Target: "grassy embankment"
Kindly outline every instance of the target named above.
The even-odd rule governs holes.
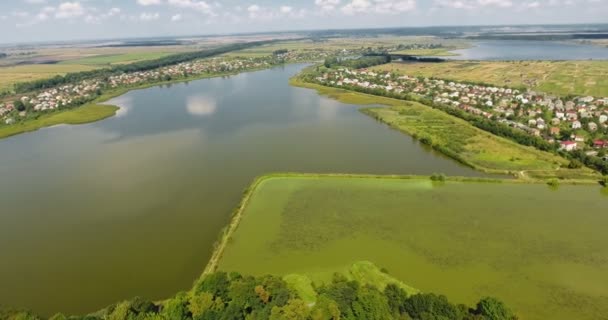
[[[13,125],[0,127],[0,139],[15,135],[22,133],[34,131],[46,127],[63,124],[68,124],[72,125],[83,124],[98,121],[113,116],[119,108],[115,106],[91,103],[78,108],[40,115],[37,119],[30,120]]]
[[[430,107],[417,103],[364,94],[302,82],[298,77],[291,79],[292,85],[315,89],[321,94],[345,103],[364,105],[384,105],[388,107],[375,107],[362,109],[363,112],[387,124],[392,127],[416,138],[460,162],[478,170],[490,173],[509,174],[528,179],[546,179],[553,178],[568,179],[595,180],[599,179],[599,175],[587,168],[577,169],[564,169],[568,164],[567,160],[559,156],[530,147],[523,146],[507,139],[493,135],[474,126],[467,122]]]
[[[496,296],[515,309],[516,313],[527,319],[597,319],[608,312],[607,285],[608,252],[604,244],[608,239],[602,228],[608,221],[606,215],[598,214],[608,209],[608,201],[597,186],[561,186],[555,190],[543,184],[527,183],[518,180],[496,180],[449,178],[444,182],[435,182],[426,177],[386,177],[347,175],[288,174],[267,176],[257,180],[248,191],[218,249],[218,254],[212,270],[235,271],[254,274],[305,275],[317,283],[326,282],[334,271],[349,269],[353,262],[367,260],[387,269],[396,278],[423,291],[443,293],[458,302],[469,303],[485,295]]]
[[[394,63],[374,67],[375,70],[390,71],[415,76],[434,77],[456,81],[482,82],[499,86],[526,87],[544,92],[562,95],[590,95],[599,97],[608,96],[608,61],[450,61],[441,63]]]

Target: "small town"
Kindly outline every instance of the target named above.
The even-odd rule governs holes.
[[[64,108],[76,107],[91,101],[108,89],[114,89],[124,87],[133,87],[151,83],[167,82],[175,80],[194,78],[207,75],[216,75],[236,73],[248,70],[264,69],[276,65],[304,61],[313,61],[322,59],[330,55],[338,54],[352,54],[346,51],[329,52],[321,50],[309,51],[294,51],[282,50],[270,56],[260,57],[218,57],[181,63],[152,70],[118,74],[101,79],[89,79],[73,84],[69,84],[32,93],[14,98],[9,102],[0,102],[0,125],[12,125],[31,116]]]
[[[589,96],[574,97],[569,99],[534,91],[456,82],[437,79],[416,77],[388,72],[376,72],[366,69],[352,70],[345,67],[325,72],[314,80],[322,84],[336,87],[381,90],[398,94],[414,94],[423,98],[430,99],[434,102],[462,109],[469,113],[485,117],[524,131],[534,136],[542,137],[552,143],[560,143],[560,149],[567,151],[586,150],[588,155],[605,157],[601,149],[608,147],[607,133],[608,129],[608,97],[600,98]]]

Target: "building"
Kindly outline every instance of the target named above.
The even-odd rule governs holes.
[[[577,149],[577,142],[571,141],[564,141],[560,142],[560,149],[567,151],[572,151]]]

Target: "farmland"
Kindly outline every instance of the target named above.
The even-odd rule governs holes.
[[[59,75],[64,75],[67,73],[85,71],[91,70],[96,68],[95,66],[79,65],[45,64],[41,64],[37,65],[23,65],[7,67],[0,67],[0,92],[1,92],[11,89],[15,83],[32,81],[49,78]]]
[[[442,63],[394,63],[375,67],[375,70],[392,71],[413,76],[435,77],[457,81],[481,82],[500,86],[519,87],[527,87],[549,93],[564,95],[572,94],[579,95],[608,96],[608,62],[604,61],[450,61]]]
[[[18,83],[50,78],[54,76],[112,66],[118,64],[123,64],[160,58],[175,53],[193,50],[189,47],[172,47],[126,48],[64,48],[40,49],[30,52],[10,52],[14,54],[1,61],[0,68],[0,92],[12,89],[14,84]]]
[[[596,186],[563,186],[553,189],[541,184],[458,181],[436,182],[426,179],[404,179],[369,177],[309,176],[275,177],[260,182],[243,212],[240,224],[229,241],[219,265],[219,270],[263,274],[305,274],[317,282],[327,281],[332,273],[347,268],[354,262],[362,260],[372,261],[406,284],[426,292],[441,292],[457,302],[469,303],[485,295],[494,295],[508,303],[523,319],[596,319],[608,313],[608,277],[604,271],[608,266],[608,252],[604,245],[608,239],[602,228],[608,221],[608,217],[602,213],[608,208],[608,201]]]
[[[130,53],[118,54],[100,55],[89,57],[85,57],[78,59],[61,62],[61,64],[70,65],[78,65],[105,66],[109,66],[115,64],[123,64],[147,60],[155,59],[164,57],[173,53],[165,52],[142,52],[140,53]]]

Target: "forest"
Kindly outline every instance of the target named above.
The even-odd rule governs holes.
[[[139,298],[115,304],[95,313],[84,316],[69,316],[58,314],[47,319],[56,320],[100,320],[104,319],[121,320],[211,320],[215,319],[236,320],[242,319],[301,320],[314,320],[363,319],[376,320],[399,319],[426,320],[512,320],[518,319],[505,304],[494,298],[483,298],[473,307],[452,303],[444,296],[428,293],[409,295],[397,284],[389,284],[383,289],[370,285],[363,285],[340,274],[335,274],[331,282],[314,288],[317,298],[316,303],[307,304],[298,291],[281,278],[271,275],[256,277],[232,273],[217,272],[206,276],[196,283],[191,291],[179,293],[173,297],[162,302],[154,302]],[[0,320],[40,320],[45,319],[29,312],[4,310],[0,312]]]

